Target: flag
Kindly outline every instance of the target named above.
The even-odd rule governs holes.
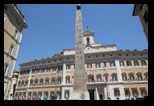
[[[46,94],[44,94],[43,96],[42,94],[41,100],[45,100],[46,98]]]

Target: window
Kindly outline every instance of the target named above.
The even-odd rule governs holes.
[[[30,80],[30,84],[32,87],[33,83],[33,79]]]
[[[50,91],[50,100],[54,100],[55,98],[54,99],[55,93],[54,91]]]
[[[124,66],[124,62],[123,61],[119,61],[120,65],[120,66]]]
[[[112,79],[112,81],[117,81],[117,75],[118,74],[114,73],[112,75],[111,73]]]
[[[9,55],[13,55],[14,49],[14,45],[12,44],[10,44],[9,52],[8,53]]]
[[[44,91],[44,93],[46,96],[46,101],[48,98],[48,91]]]
[[[146,25],[148,25],[148,13],[146,9],[144,16],[143,17],[143,18]]]
[[[105,80],[107,83],[108,79],[109,74],[107,73],[104,74]]]
[[[25,85],[28,86],[28,80],[26,80]]]
[[[142,81],[143,80],[142,75],[143,74],[139,72],[135,75],[137,75],[138,81]]]
[[[125,96],[130,96],[130,92],[129,88],[124,88]]]
[[[90,74],[88,76],[88,82],[93,82],[94,80],[94,76]]]
[[[22,80],[22,86],[24,86],[24,80]]]
[[[58,79],[58,84],[61,84],[62,77],[59,76]]]
[[[115,62],[114,61],[110,61],[110,66],[113,67],[115,66]]]
[[[9,12],[9,8],[8,7],[4,5],[4,11],[8,13]]]
[[[43,85],[43,78],[41,78],[40,81],[40,85]]]
[[[8,68],[10,68],[9,64],[5,62],[4,65],[4,75],[7,76],[8,76],[8,74],[10,69]]]
[[[66,64],[66,70],[69,70],[70,68],[70,64]]]
[[[39,70],[41,69],[36,69],[36,73],[39,73]]]
[[[127,61],[127,66],[131,66],[131,61]]]
[[[148,80],[148,72],[144,73],[144,74],[147,82]]]
[[[51,67],[47,67],[47,72],[50,72]]]
[[[147,94],[146,88],[145,87],[141,87],[143,88],[140,88],[140,90],[142,97],[146,96]]]
[[[65,98],[69,98],[69,90],[65,90]]]
[[[95,65],[96,68],[100,68],[100,62],[96,62]]]
[[[19,28],[23,27],[22,26],[20,22],[19,21],[18,19],[16,23]]]
[[[18,86],[20,86],[21,82],[20,80],[18,83]]]
[[[114,94],[115,98],[116,96],[120,96],[120,93],[119,88],[114,88]]]
[[[57,96],[59,97],[59,101],[61,98],[61,92],[59,91],[57,91]]]
[[[56,67],[58,66],[53,66],[52,69],[54,71],[56,71]]]
[[[134,78],[134,74],[132,73],[129,74],[130,78],[130,81],[134,81],[135,79]]]
[[[56,84],[55,83],[55,78],[53,76],[51,83],[52,81],[52,85]]]
[[[66,76],[66,83],[70,83],[70,76]]]
[[[99,74],[95,77],[97,77],[97,81],[101,81],[102,80],[101,75],[102,74]]]
[[[59,65],[58,68],[59,71],[62,71],[63,69],[62,65]]]
[[[106,67],[107,66],[105,61],[104,63],[104,67]]]
[[[32,69],[32,73],[35,73],[35,69]]]
[[[87,45],[91,44],[90,43],[90,39],[89,38],[85,39],[87,40]]]
[[[138,94],[137,88],[132,88],[132,93],[135,98],[136,96],[137,98]]]
[[[139,64],[137,60],[135,61],[134,62],[134,66],[139,66]]]
[[[142,66],[146,66],[146,64],[145,60],[143,60],[141,61],[142,65]]]
[[[43,71],[41,71],[42,73],[45,72],[45,68],[40,69]]]
[[[127,81],[127,78],[126,73],[122,73],[122,77],[123,81]]]
[[[38,97],[41,98],[42,96],[42,91],[39,91],[38,93]]]
[[[36,98],[36,92],[33,92],[33,100],[37,99]]]
[[[28,100],[30,100],[31,96],[31,92],[28,92]]]
[[[39,85],[38,84],[38,79],[35,79],[35,86]]]
[[[16,27],[13,35],[14,39],[17,39],[18,33],[18,29],[17,31]]]
[[[49,78],[46,78],[45,84],[48,85],[49,85]]]
[[[87,68],[92,68],[92,64],[90,63],[88,63],[87,66]]]

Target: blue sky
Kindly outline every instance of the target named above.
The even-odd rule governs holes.
[[[18,4],[18,7],[21,11],[25,18],[27,22],[28,28],[24,29],[22,41],[19,50],[16,64],[15,69],[19,70],[19,64],[22,63],[32,61],[35,59],[39,59],[43,58],[50,57],[61,52],[66,48],[75,48],[75,31],[76,9],[76,4]],[[95,42],[99,42],[103,45],[112,44],[116,44],[118,50],[123,49],[121,50],[131,49],[129,50],[137,49],[139,50],[148,49],[148,43],[145,36],[140,20],[138,16],[132,16],[133,9],[135,4],[81,4],[83,30],[86,31],[86,27],[88,24],[88,30],[95,32],[95,39],[94,37]]]

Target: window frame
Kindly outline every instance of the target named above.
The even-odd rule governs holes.
[[[9,47],[8,54],[12,56],[13,56],[15,48],[15,47],[11,42]],[[13,48],[12,49],[12,47],[13,47]]]

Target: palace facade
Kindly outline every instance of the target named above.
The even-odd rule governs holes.
[[[116,45],[114,44],[107,45],[103,45],[99,43],[95,43],[94,38],[94,32],[89,31],[85,31],[83,37],[84,45],[85,63],[85,69],[87,73],[87,86],[90,96],[90,100],[122,100],[136,98],[143,98],[148,95],[148,49],[140,50],[135,49],[133,50],[117,50]],[[53,100],[58,97],[60,97],[60,100],[68,100],[73,90],[73,82],[75,67],[75,48],[70,48],[68,49],[63,49],[62,53],[56,54],[52,57],[43,58],[38,60],[37,59],[27,62],[19,64],[20,66],[20,71],[14,97],[15,100],[38,100],[43,94],[47,94],[47,100]]]

